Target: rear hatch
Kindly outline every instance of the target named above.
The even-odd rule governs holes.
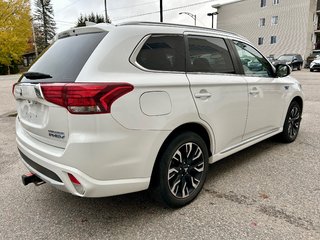
[[[91,54],[107,33],[107,32],[97,28],[93,28],[86,31],[82,29],[78,31],[77,29],[64,32],[57,41],[53,43],[21,78],[14,86],[13,93],[17,101],[17,105],[18,119],[23,129],[29,136],[47,144],[58,147],[64,148],[68,140],[69,133],[68,124],[68,110],[59,104],[59,98],[63,96],[63,89],[66,84],[73,84]],[[48,101],[49,97],[51,101]]]

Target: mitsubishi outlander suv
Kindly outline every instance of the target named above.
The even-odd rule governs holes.
[[[246,39],[238,35],[218,30],[180,25],[136,22],[118,25],[102,24],[71,29],[60,33],[55,41],[19,80],[13,87],[13,94],[17,102],[16,139],[22,162],[31,173],[23,175],[23,184],[34,183],[38,185],[45,182],[59,189],[81,197],[103,197],[128,193],[148,189],[160,201],[171,207],[181,207],[191,202],[202,189],[208,170],[208,165],[249,146],[275,135],[287,143],[294,141],[298,135],[303,107],[303,94],[299,82],[289,76],[291,68],[283,63],[275,67]],[[260,68],[249,68],[245,60],[260,63]]]

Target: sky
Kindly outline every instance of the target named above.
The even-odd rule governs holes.
[[[164,12],[163,14],[164,22],[181,24],[194,25],[194,19],[186,14],[178,14],[181,12],[188,12],[196,16],[197,20],[197,26],[211,27],[211,17],[207,16],[207,13],[214,12],[217,10],[210,6],[214,3],[223,3],[233,1],[231,0],[163,0],[163,6]],[[159,22],[160,20],[159,8],[160,0],[107,0],[107,7],[108,15],[112,22],[112,23],[116,24],[129,21],[148,21]],[[104,15],[104,0],[50,0],[54,10],[54,15],[57,28],[57,33],[75,26],[80,13],[84,14],[95,13]],[[31,0],[32,4],[35,0]]]

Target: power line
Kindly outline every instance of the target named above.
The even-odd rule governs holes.
[[[195,6],[200,5],[206,3],[212,2],[212,0],[206,0],[208,1],[197,2],[199,3],[190,4],[178,7],[171,8],[163,10],[163,12],[166,12],[180,9],[182,8]],[[114,19],[114,21],[117,21],[131,18],[136,17],[144,16],[148,15],[155,14],[159,13],[161,11],[154,11],[152,12],[151,12],[140,14],[130,16],[122,18]]]
[[[111,11],[122,10],[128,8],[136,7],[140,6],[147,5],[154,3],[158,3],[160,1],[158,0],[156,1],[147,2],[139,4],[131,5],[124,7],[113,8],[107,9]]]
[[[76,22],[72,22],[62,21],[56,20],[55,22],[59,24],[68,25],[76,25]]]
[[[184,8],[195,6],[207,3],[212,2],[212,0],[206,0],[208,1],[204,1],[196,3],[186,5],[178,7],[171,8],[163,10],[163,12],[167,12]],[[114,19],[114,21],[118,21],[128,19],[130,18],[144,16],[153,14],[157,14],[161,11],[154,11],[152,12],[144,13],[130,16],[122,18]],[[61,24],[67,24],[71,25],[76,23],[73,22],[62,21],[57,20],[55,21]],[[159,1],[154,1],[152,2],[148,2],[136,5],[131,5],[131,7],[136,6],[144,5],[154,3]],[[73,2],[65,7],[64,9],[72,5],[77,2],[77,0]],[[125,8],[129,8],[129,6],[127,7],[123,7]],[[114,9],[109,9],[112,10],[116,10]],[[118,8],[116,9],[120,9],[122,8]]]
[[[68,8],[76,3],[80,1],[81,0],[76,0],[74,1],[68,5],[62,8],[58,9],[55,13],[57,13],[63,11],[67,8]]]

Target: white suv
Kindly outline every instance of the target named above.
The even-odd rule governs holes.
[[[186,205],[196,197],[204,184],[209,164],[265,139],[277,134],[286,142],[293,142],[298,135],[303,105],[303,95],[300,84],[294,79],[286,76],[291,72],[287,65],[278,65],[276,69],[243,37],[227,32],[203,28],[153,23],[127,23],[120,25],[99,24],[92,26],[72,29],[59,34],[57,40],[33,65],[14,86],[13,93],[18,104],[18,116],[16,122],[17,143],[23,162],[31,173],[23,176],[24,184],[46,182],[60,189],[81,197],[103,197],[138,191],[150,188],[155,196],[169,206],[176,207]]]

